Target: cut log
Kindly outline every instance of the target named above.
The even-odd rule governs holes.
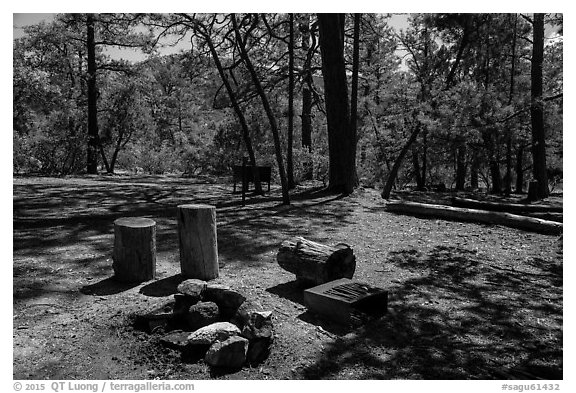
[[[341,278],[352,278],[354,274],[356,265],[356,260],[352,250],[349,246],[342,243],[332,247],[311,241],[299,236],[293,239],[284,241],[281,245],[277,254],[277,260],[279,265],[284,269],[296,275],[297,280],[306,285],[318,285]]]
[[[386,204],[386,210],[396,213],[407,214],[418,216],[427,216],[460,221],[468,221],[507,226],[511,227],[540,233],[557,235],[562,233],[563,227],[562,223],[517,215],[501,212],[494,212],[482,210],[461,208],[442,205],[425,204],[421,203],[401,201],[391,201]]]
[[[154,220],[146,218],[133,217],[129,218],[121,218],[114,221],[114,234],[113,267],[116,279],[125,282],[141,282],[153,279],[155,277],[156,255],[156,224]]]
[[[452,200],[452,204],[457,207],[485,210],[505,212],[516,214],[535,213],[563,213],[563,206],[540,205],[513,203],[505,203],[486,201],[481,201],[465,198],[454,197]]]
[[[216,215],[215,206],[198,204],[178,205],[177,214],[180,255],[181,272],[184,278],[194,278],[202,280],[209,280],[219,277],[217,242]]]

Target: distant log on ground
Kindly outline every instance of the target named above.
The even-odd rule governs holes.
[[[133,217],[115,219],[114,226],[114,232],[113,267],[116,279],[125,282],[140,282],[150,280],[155,277],[156,254],[156,224],[154,220],[145,218]]]
[[[284,269],[295,274],[298,280],[308,285],[318,285],[341,278],[352,278],[354,274],[356,265],[356,260],[352,249],[348,246],[344,244],[339,244],[333,247],[314,242],[301,237],[297,237],[293,239],[284,241],[281,245],[278,252],[277,257],[278,264]]]
[[[421,203],[400,201],[391,201],[386,204],[386,210],[391,212],[421,216],[428,216],[453,220],[479,222],[497,225],[502,225],[525,230],[546,234],[558,235],[562,233],[563,227],[562,223],[517,215],[501,212],[495,212],[482,210],[461,208],[442,205],[425,204]]]
[[[535,213],[529,212],[531,213],[524,213],[520,214],[523,215],[541,219],[545,220],[558,222],[561,223],[563,222],[563,213],[549,212],[533,212]]]
[[[562,213],[563,209],[562,206],[541,205],[510,203],[505,203],[486,201],[481,201],[465,198],[454,197],[452,200],[452,204],[457,207],[494,211],[505,212],[516,214],[533,213]]]

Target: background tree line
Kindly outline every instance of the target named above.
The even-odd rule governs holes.
[[[252,165],[271,165],[283,191],[284,203],[289,203],[289,190],[303,180],[320,179],[332,190],[349,194],[359,185],[381,187],[386,199],[393,188],[411,185],[421,190],[439,182],[457,190],[485,188],[495,193],[523,192],[527,179],[538,179],[540,198],[548,195],[550,182],[562,174],[562,16],[557,14],[410,14],[407,27],[398,33],[388,25],[390,15],[364,14],[58,14],[53,21],[27,27],[25,36],[14,41],[13,171],[51,175],[124,171],[140,171],[157,174],[173,172],[191,175],[224,175],[246,155]],[[139,48],[147,58],[134,64],[109,58],[105,50],[109,46]],[[190,40],[190,49],[174,55],[160,56],[154,50],[167,40]]]

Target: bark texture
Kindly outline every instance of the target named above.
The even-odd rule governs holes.
[[[181,272],[185,278],[194,278],[204,280],[210,280],[219,277],[219,272],[217,242],[216,215],[215,206],[210,205],[192,204],[178,206],[177,213],[180,256]]]
[[[281,245],[277,254],[277,260],[279,265],[284,269],[295,274],[298,280],[309,285],[318,285],[341,278],[352,278],[354,274],[356,265],[356,260],[352,249],[343,243],[332,247],[311,241],[301,237],[297,237],[293,239],[284,241]]]
[[[354,190],[356,178],[356,168],[355,164],[356,150],[356,138],[350,122],[350,112],[344,54],[344,14],[318,14],[320,45],[322,61],[322,69],[328,133],[329,159],[329,188],[333,191],[348,194]]]
[[[131,217],[117,219],[114,223],[114,233],[113,266],[116,279],[123,282],[141,282],[153,279],[155,278],[156,255],[156,225],[155,221],[145,218]]]

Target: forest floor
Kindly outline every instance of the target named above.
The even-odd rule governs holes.
[[[248,197],[245,207],[227,179],[212,181],[164,176],[87,176],[64,178],[15,177],[13,185],[13,379],[186,379],[190,380],[225,379],[561,379],[563,375],[563,286],[562,241],[555,237],[498,226],[419,218],[388,213],[377,189],[360,189],[348,198],[325,194],[311,184],[294,190],[292,206],[282,206],[279,188],[273,186],[270,194]],[[135,316],[170,301],[181,279],[175,206],[183,203],[209,203],[217,206],[220,280],[273,312],[275,337],[270,356],[262,364],[230,373],[212,370],[201,360],[195,363],[182,362],[178,352],[160,345],[160,335],[137,331],[131,322]],[[389,311],[384,317],[353,330],[346,330],[309,314],[303,304],[303,295],[292,274],[281,269],[275,259],[280,242],[298,235],[330,246],[343,242],[353,247],[357,262],[355,279],[389,290]],[[144,216],[157,221],[157,279],[137,285],[122,285],[112,281],[113,220],[123,216]],[[395,193],[397,198],[446,203],[453,193]],[[562,204],[561,195],[550,198],[549,203]]]

